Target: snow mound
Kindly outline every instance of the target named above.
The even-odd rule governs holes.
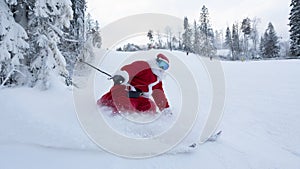
[[[300,89],[300,60],[279,61],[273,60],[272,61],[236,62],[222,62],[226,79],[226,106],[223,119],[219,127],[223,132],[216,142],[210,142],[200,145],[193,149],[188,148],[190,142],[198,139],[201,132],[201,119],[205,116],[206,106],[210,104],[209,86],[199,82],[199,92],[203,94],[200,100],[203,106],[193,130],[189,134],[182,144],[166,154],[149,159],[135,160],[120,158],[100,150],[88,137],[79,124],[73,102],[72,90],[57,83],[53,84],[49,90],[43,91],[36,89],[24,88],[4,89],[0,90],[0,168],[84,168],[98,168],[104,166],[108,169],[117,168],[126,168],[135,169],[143,167],[144,169],[157,168],[210,168],[217,169],[221,168],[240,169],[283,168],[300,169],[300,130],[299,123],[300,115],[299,111]],[[161,115],[155,121],[155,125],[147,127],[146,133],[144,124],[134,125],[133,121],[154,120],[145,115],[132,114],[129,121],[127,116],[111,116],[107,110],[100,110],[101,115],[121,134],[139,138],[150,137],[161,133],[175,120],[177,116]],[[193,64],[194,60],[198,56],[191,54],[187,56],[179,51],[171,53],[189,61],[192,71],[201,72],[198,64]],[[95,102],[112,84],[104,78],[103,83],[95,91]],[[168,95],[174,103],[177,95],[167,90]],[[105,67],[105,70],[112,72],[115,67]],[[118,55],[112,51],[112,55]]]

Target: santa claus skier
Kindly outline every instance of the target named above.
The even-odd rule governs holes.
[[[160,53],[156,55],[156,57],[151,60],[147,61],[136,61],[130,64],[124,66],[111,78],[114,82],[114,86],[96,102],[101,106],[106,106],[112,108],[114,113],[123,112],[148,112],[153,113],[157,112],[157,108],[161,111],[170,107],[164,91],[162,81],[165,72],[169,67],[169,59],[165,55]]]

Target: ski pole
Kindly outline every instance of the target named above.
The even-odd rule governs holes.
[[[104,71],[103,71],[96,67],[80,59],[79,61],[89,66],[102,73],[110,77],[111,79],[112,77],[113,76],[109,74]]]

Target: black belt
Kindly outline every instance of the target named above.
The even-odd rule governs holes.
[[[135,91],[128,91],[127,95],[129,99],[130,98],[138,98],[143,95],[143,91],[138,88],[135,88]]]
[[[128,91],[127,95],[129,99],[130,98],[137,98],[143,95],[143,92],[137,91]]]

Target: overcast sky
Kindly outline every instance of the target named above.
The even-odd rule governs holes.
[[[288,20],[290,9],[290,0],[217,0],[144,0],[87,0],[88,12],[91,13],[92,17],[100,22],[100,26],[103,27],[112,22],[124,17],[136,14],[149,13],[159,13],[171,15],[181,18],[188,17],[191,22],[195,19],[199,21],[200,12],[203,5],[205,5],[208,9],[212,26],[214,30],[218,30],[223,29],[224,33],[227,26],[231,28],[233,23],[237,21],[241,22],[244,18],[248,17],[251,19],[255,17],[260,18],[261,22],[259,25],[259,30],[261,34],[266,30],[268,22],[272,22],[279,37],[283,37],[283,39],[289,39],[289,33]]]

